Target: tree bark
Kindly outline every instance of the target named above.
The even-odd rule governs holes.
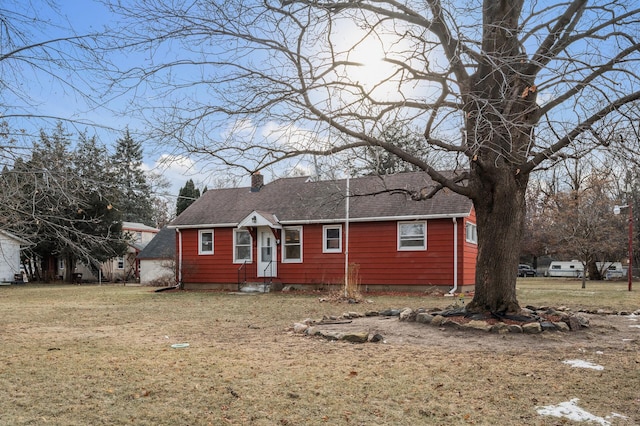
[[[520,309],[516,294],[517,265],[519,261],[520,245],[524,227],[525,209],[525,193],[527,180],[527,176],[519,176],[507,169],[493,171],[491,179],[484,178],[482,184],[477,190],[477,195],[474,199],[478,233],[478,253],[476,269],[476,287],[473,299],[466,308],[469,312],[517,313]],[[488,185],[487,180],[493,181]]]

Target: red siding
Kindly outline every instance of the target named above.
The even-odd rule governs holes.
[[[476,224],[475,210],[472,210],[470,216],[463,221],[462,228],[461,242],[458,247],[462,247],[462,264],[464,266],[461,271],[462,276],[459,285],[475,285],[476,262],[478,250],[478,244],[466,242],[465,229],[466,228],[465,224],[469,222]]]
[[[452,219],[427,220],[427,250],[397,251],[397,221],[360,223],[351,223],[349,233],[349,263],[358,264],[361,285],[426,285],[453,286],[453,246],[454,224]],[[345,239],[345,228],[343,223],[343,249],[341,253],[323,253],[323,227],[320,223],[303,226],[303,263],[282,263],[282,249],[278,246],[278,280],[285,284],[340,284],[344,281],[345,257],[344,251]],[[198,255],[198,230],[181,230],[183,246],[183,282],[188,283],[212,283],[227,284],[237,282],[239,264],[233,264],[233,228],[214,228],[214,255]],[[458,287],[474,283],[477,246],[465,242],[465,220],[458,219],[458,260],[459,266]],[[256,276],[256,249],[254,240],[253,263],[247,266],[247,278],[252,281]],[[469,219],[475,223],[474,215]]]

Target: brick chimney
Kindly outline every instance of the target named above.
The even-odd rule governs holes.
[[[264,178],[259,171],[257,171],[251,175],[251,192],[259,192],[260,190],[264,185]]]

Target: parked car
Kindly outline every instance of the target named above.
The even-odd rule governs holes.
[[[518,277],[533,277],[537,276],[537,271],[530,266],[525,264],[519,264],[518,267]]]

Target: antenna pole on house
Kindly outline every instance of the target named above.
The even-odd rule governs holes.
[[[350,169],[347,165],[346,189],[345,200],[345,287],[344,294],[345,298],[348,297],[349,284],[349,231],[350,197]]]

